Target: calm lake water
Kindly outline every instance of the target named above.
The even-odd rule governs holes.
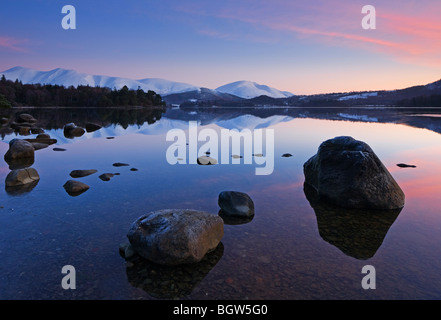
[[[39,172],[40,180],[33,189],[16,192],[7,191],[4,182],[10,170],[2,156],[0,164],[0,299],[323,299],[441,299],[441,120],[436,109],[417,113],[384,109],[257,109],[239,110],[218,108],[204,111],[174,109],[154,113],[141,110],[43,109],[12,110],[12,114],[26,112],[37,118],[44,130],[59,142],[55,145],[36,151],[33,167]],[[188,208],[219,214],[218,195],[224,189],[245,192],[254,200],[255,216],[251,222],[235,225],[225,224],[223,239],[218,248],[197,265],[171,268],[159,267],[144,261],[126,262],[119,254],[119,245],[127,241],[126,234],[132,222],[147,212],[169,208]],[[352,136],[369,144],[391,173],[406,194],[406,205],[398,214],[381,216],[371,212],[355,212],[318,205],[311,206],[304,192],[303,164],[316,153],[321,142],[342,135]],[[170,165],[166,158],[167,149],[173,144],[165,139],[170,129],[182,129],[188,135],[189,121],[197,121],[199,130],[212,129],[220,135],[222,129],[274,130],[274,169],[271,175],[256,175],[256,158],[249,164],[221,164],[210,166],[187,164]],[[98,173],[77,179],[89,185],[91,189],[76,197],[70,197],[62,187],[75,169],[97,169]],[[73,121],[79,126],[89,121],[105,125],[100,130],[72,139],[64,138],[62,126]],[[70,264],[76,268],[76,290],[63,290],[61,268]],[[364,290],[361,285],[364,265],[374,266],[376,271],[376,290]],[[0,153],[5,154],[12,138],[34,138],[18,136],[4,126],[1,132]],[[109,181],[102,181],[97,177],[103,173],[120,173]],[[397,163],[413,164],[417,168],[398,168]],[[113,167],[115,161],[130,164],[126,167]],[[64,152],[53,151],[54,147],[65,148]],[[290,152],[293,157],[281,157]]]

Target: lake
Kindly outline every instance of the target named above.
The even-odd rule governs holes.
[[[111,109],[26,109],[3,110],[2,114],[12,118],[23,112],[33,115],[41,126],[58,143],[36,151],[33,165],[40,177],[38,184],[23,190],[8,191],[4,183],[10,169],[2,157],[0,170],[0,299],[178,299],[189,300],[212,299],[269,299],[273,300],[316,299],[441,299],[441,119],[438,110],[348,109],[317,108],[305,109],[268,107],[241,110],[225,108],[152,110],[115,108]],[[127,241],[126,235],[132,222],[145,213],[166,208],[196,209],[218,215],[218,194],[226,190],[245,192],[252,198],[255,206],[255,218],[241,224],[225,224],[222,243],[199,264],[179,267],[161,267],[142,260],[127,262],[119,255],[119,245]],[[316,153],[321,142],[338,136],[351,136],[370,145],[406,194],[406,207],[393,215],[380,215],[374,212],[354,212],[310,203],[304,189],[303,164]],[[187,134],[190,122],[197,124],[199,130],[208,129],[221,135],[223,129],[274,132],[274,167],[271,174],[258,175],[256,157],[249,165],[239,158],[238,163],[203,166],[195,164],[170,164],[166,156],[172,142],[166,140],[167,133],[178,128]],[[96,169],[97,173],[78,179],[91,187],[76,198],[67,194],[63,187],[71,170]],[[100,124],[103,128],[76,138],[65,138],[62,127],[69,122],[82,126],[88,121]],[[64,290],[60,284],[64,276],[61,271],[66,264],[76,269],[76,290]],[[5,155],[10,140],[17,138],[35,138],[35,134],[24,137],[5,126],[1,128],[0,152]],[[365,265],[374,266],[376,273],[376,290],[362,288]],[[119,173],[106,182],[98,178],[103,173]],[[399,168],[398,163],[412,164],[417,168]],[[113,167],[116,162],[128,163],[126,167]],[[53,151],[54,146],[67,151]],[[288,152],[293,157],[281,157]]]

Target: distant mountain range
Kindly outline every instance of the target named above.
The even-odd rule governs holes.
[[[166,103],[177,106],[191,108],[219,106],[240,107],[283,106],[310,107],[384,106],[416,106],[420,105],[441,107],[441,80],[425,85],[420,85],[398,90],[366,91],[309,95],[295,95],[289,92],[283,91],[264,85],[249,81],[239,81],[227,84],[214,89],[200,87],[189,84],[154,78],[148,78],[136,80],[126,78],[92,75],[60,68],[48,71],[42,71],[21,67],[15,67],[8,70],[1,72],[7,79],[15,81],[17,79],[27,84],[35,83],[46,84],[56,84],[66,86],[88,85],[120,89],[125,85],[130,89],[152,90],[161,95]],[[435,96],[435,100],[428,97]]]
[[[265,85],[261,85],[254,82],[246,81],[240,81],[224,85],[214,90],[195,86],[190,84],[177,82],[156,78],[148,78],[136,80],[126,78],[97,75],[92,75],[71,70],[58,68],[50,71],[43,71],[17,66],[0,73],[5,75],[6,79],[15,81],[17,79],[25,84],[33,84],[37,83],[44,84],[71,86],[86,85],[120,89],[125,85],[130,89],[136,90],[139,87],[145,91],[152,90],[163,96],[192,92],[198,94],[228,97],[222,94],[234,95],[233,100],[239,98],[247,99],[265,95],[274,98],[290,97],[294,94],[287,92],[283,92]]]

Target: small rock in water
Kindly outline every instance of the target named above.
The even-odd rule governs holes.
[[[65,125],[63,130],[64,132],[64,136],[67,138],[81,137],[86,132],[85,129],[82,128],[77,126],[73,123],[70,123]]]
[[[117,162],[118,163],[115,163],[112,165],[116,167],[129,166],[129,164]]]
[[[197,163],[200,165],[213,165],[217,164],[217,160],[207,156],[202,156],[197,159]]]
[[[70,174],[71,177],[76,178],[84,177],[95,173],[98,171],[94,169],[89,169],[91,170],[73,170]]]
[[[88,185],[78,181],[72,180],[68,180],[63,186],[68,194],[72,196],[77,196],[88,190],[90,188]]]
[[[293,155],[289,153],[286,153],[281,156],[283,157],[292,157]]]
[[[405,168],[416,168],[416,166],[414,165],[410,165],[402,163],[397,164],[398,167]]]
[[[105,173],[99,176],[99,178],[103,181],[110,181],[111,178],[114,177],[114,174],[110,173]]]
[[[219,194],[218,200],[218,204],[222,211],[222,215],[229,216],[235,216],[247,218],[254,216],[254,204],[252,200],[246,193],[234,191],[224,191]]]

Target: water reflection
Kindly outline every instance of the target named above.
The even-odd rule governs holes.
[[[221,210],[219,210],[218,214],[223,220],[225,225],[240,225],[249,223],[254,219],[254,215],[250,217],[231,216],[231,215],[226,214]]]
[[[40,180],[37,180],[30,183],[24,184],[26,185],[14,186],[5,186],[5,191],[6,191],[8,195],[15,196],[19,196],[30,192],[38,185],[39,181]]]
[[[316,193],[311,187],[306,184],[304,186],[304,192],[311,206],[315,211],[319,233],[322,239],[338,248],[347,255],[360,260],[366,260],[373,257],[382,244],[388,231],[398,216],[402,209],[384,211],[372,210],[351,209],[343,208],[318,200]]]
[[[219,243],[218,247],[213,251],[208,253],[199,263],[176,266],[164,266],[156,264],[137,256],[127,262],[126,272],[129,283],[133,286],[142,289],[153,297],[160,299],[176,299],[183,298],[190,294],[194,289],[206,276],[220,260],[223,256],[224,248],[223,244]]]

